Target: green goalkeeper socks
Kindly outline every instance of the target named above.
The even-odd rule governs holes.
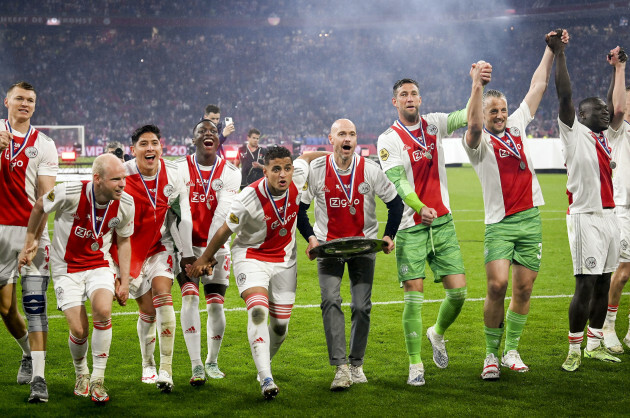
[[[501,340],[503,333],[503,328],[491,328],[484,326],[484,329],[486,341],[486,355],[490,354],[494,354],[495,356],[499,357],[498,353]]]
[[[467,294],[467,289],[465,286],[461,288],[451,289],[445,289],[446,296],[442,303],[441,303],[434,330],[438,335],[443,335],[447,328],[453,323],[460,313]]]
[[[508,309],[506,317],[506,337],[504,353],[513,350],[518,350],[519,341],[521,336],[527,319],[527,315],[518,314]]]
[[[421,362],[422,328],[422,319],[421,314],[424,297],[423,292],[412,291],[404,292],[404,303],[403,318],[402,322],[406,346],[409,357],[410,364],[417,364]]]

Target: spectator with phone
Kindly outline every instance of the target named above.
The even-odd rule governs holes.
[[[214,123],[217,127],[219,132],[219,147],[218,152],[221,157],[225,159],[225,152],[223,148],[223,145],[226,140],[228,136],[234,133],[235,129],[232,118],[227,116],[222,124],[221,119],[221,112],[219,106],[214,104],[210,104],[206,106],[203,119],[208,119]]]

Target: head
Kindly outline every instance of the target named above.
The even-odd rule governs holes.
[[[590,97],[581,101],[578,106],[578,121],[589,128],[591,131],[599,133],[608,128],[610,121],[610,114],[606,103],[601,99],[597,97]]]
[[[206,106],[204,113],[204,119],[207,119],[211,121],[216,125],[218,126],[220,119],[220,110],[219,106],[212,104],[210,104]]]
[[[125,186],[126,171],[121,160],[112,154],[107,153],[99,156],[94,160],[92,169],[94,188],[97,202],[104,204],[111,200],[120,200]]]
[[[10,86],[7,92],[4,102],[5,107],[8,109],[8,118],[19,123],[29,121],[34,112],[36,103],[36,92],[33,86],[27,82],[21,81]]]
[[[112,154],[114,155],[122,161],[124,161],[124,147],[121,142],[117,141],[111,141],[106,145],[105,149],[105,153]]]
[[[412,79],[406,78],[397,81],[393,87],[393,94],[392,103],[397,109],[399,118],[403,121],[412,124],[419,122],[419,110],[422,100],[420,95],[418,82]]]
[[[144,125],[134,131],[131,137],[132,144],[131,149],[131,154],[135,157],[138,167],[143,175],[152,175],[156,174],[160,163],[160,158],[162,154],[162,148],[160,140],[161,133],[158,127],[154,125]]]
[[[259,144],[260,135],[261,135],[260,131],[257,129],[253,128],[249,130],[247,137],[247,141],[250,147],[255,148],[257,148]]]
[[[270,190],[273,195],[280,195],[289,188],[292,180],[293,170],[293,165],[290,151],[283,147],[269,147],[264,159],[263,173],[267,179],[267,183]]]
[[[493,134],[500,135],[505,131],[507,122],[508,114],[507,101],[505,96],[501,91],[489,89],[483,95],[483,111],[484,125],[487,130]]]
[[[357,143],[357,137],[356,128],[353,122],[347,119],[339,119],[333,123],[328,137],[329,141],[333,146],[334,157],[336,162],[346,162],[352,159]]]
[[[193,132],[193,144],[196,148],[198,156],[211,157],[215,156],[219,147],[219,143],[218,130],[216,125],[208,119],[203,119],[195,125]]]

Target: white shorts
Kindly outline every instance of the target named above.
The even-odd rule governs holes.
[[[92,293],[99,289],[105,289],[110,291],[113,297],[115,290],[114,282],[115,280],[115,269],[110,267],[103,267],[75,273],[67,273],[62,275],[58,275],[53,278],[53,283],[56,296],[58,309],[64,311],[70,308],[83,305],[86,300],[91,297]]]
[[[599,214],[589,213],[571,214],[567,215],[567,229],[574,270],[574,275],[598,275],[615,271],[618,265],[620,244],[619,222],[612,209],[604,209],[603,213]]]
[[[17,283],[17,278],[19,277],[18,266],[18,257],[24,245],[27,227],[18,226],[0,225],[0,286]],[[47,228],[46,228],[43,233],[39,243],[39,247],[35,257],[30,265],[23,266],[22,273],[23,276],[31,275],[44,276],[49,277],[49,258],[51,246]]]
[[[277,263],[265,262],[253,259],[245,259],[247,260],[234,261],[233,267],[239,294],[252,287],[263,287],[267,289],[270,302],[278,304],[293,304],[295,301],[295,297],[297,281],[297,268],[296,263],[289,267],[284,263]]]
[[[169,251],[162,251],[146,259],[143,265],[139,276],[130,281],[129,292],[130,298],[137,299],[146,293],[151,290],[152,279],[159,276],[163,276],[173,280],[174,278],[173,272],[175,259]]]
[[[615,206],[615,213],[617,217],[619,222],[620,236],[620,262],[630,262],[630,206]]]
[[[194,280],[197,283],[201,283],[202,285],[213,284],[223,285],[229,288],[229,279],[231,263],[231,258],[229,250],[225,248],[220,248],[215,255],[215,259],[217,260],[218,264],[214,266],[212,275],[203,275],[199,277],[199,281]],[[178,276],[181,270],[179,263],[181,259],[181,253],[179,253],[176,258],[176,262],[174,266],[174,275]],[[205,250],[205,247],[193,247],[193,253],[196,258],[200,257]]]

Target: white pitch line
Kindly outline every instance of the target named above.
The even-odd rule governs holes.
[[[573,295],[539,295],[537,296],[531,296],[531,299],[546,299],[569,298],[573,297]],[[372,302],[373,306],[383,305],[404,304],[403,300],[394,301]],[[311,304],[307,305],[295,305],[292,309],[304,309],[319,308],[321,304]],[[122,312],[112,313],[112,316],[119,316],[138,315],[138,311],[134,312]],[[223,310],[226,312],[246,311],[246,307],[240,307],[238,308],[229,308]],[[467,298],[465,302],[481,302],[485,300],[485,298]],[[427,299],[422,303],[441,303],[444,299]],[[64,318],[64,315],[50,315],[48,319],[59,319]],[[342,306],[350,306],[350,303],[342,303]],[[625,292],[621,295],[630,295],[630,292]],[[200,309],[199,313],[206,312],[205,310]],[[505,300],[510,300],[512,297],[506,297]],[[175,311],[176,315],[180,313],[180,311]],[[87,315],[91,317],[91,314]]]

